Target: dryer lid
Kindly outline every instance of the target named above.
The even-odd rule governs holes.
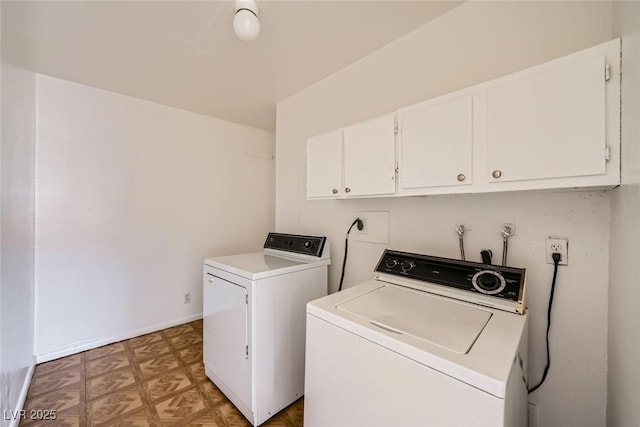
[[[245,278],[251,280],[255,280],[291,273],[316,267],[318,263],[314,263],[302,260],[298,261],[264,254],[263,252],[250,253],[205,259],[205,265],[225,271]]]
[[[399,334],[405,334],[456,353],[464,354],[469,351],[491,317],[492,313],[482,308],[477,308],[466,305],[425,292],[393,285],[385,285],[370,292],[340,304],[335,307],[367,319],[372,325]]]

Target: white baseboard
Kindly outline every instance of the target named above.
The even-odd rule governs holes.
[[[129,331],[116,335],[95,340],[85,341],[80,343],[76,343],[58,350],[36,355],[36,363],[41,363],[53,360],[81,352],[117,342],[133,338],[142,335],[182,324],[197,320],[202,318],[202,313],[197,314],[178,319],[131,331]]]
[[[13,410],[13,414],[19,414],[21,410],[23,410],[27,395],[31,382],[35,368],[36,363],[35,356],[30,365],[22,385],[19,397],[14,411]],[[8,427],[18,427],[20,421],[20,417],[16,416],[11,419]]]

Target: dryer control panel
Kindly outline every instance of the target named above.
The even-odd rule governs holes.
[[[378,272],[439,285],[485,296],[498,298],[515,302],[523,302],[525,289],[526,269],[471,262],[433,256],[396,251],[386,249],[374,271]]]
[[[318,257],[322,256],[324,246],[327,238],[323,236],[311,236],[276,233],[270,232],[267,237],[264,246],[265,249],[271,249]]]

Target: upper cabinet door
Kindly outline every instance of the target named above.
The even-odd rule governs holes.
[[[392,194],[396,192],[395,177],[395,115],[392,114],[345,128],[343,132],[344,142],[344,190],[346,196],[357,196],[387,194]]]
[[[467,185],[472,183],[472,145],[473,141],[472,114],[472,96],[464,96],[447,100],[424,103],[399,111],[400,147],[400,165],[399,169],[401,189],[415,189],[440,186]]]
[[[606,173],[605,138],[605,59],[603,55],[583,59],[572,64],[521,76],[487,90],[487,178],[489,182],[496,182],[599,175]]]
[[[311,198],[334,197],[342,196],[342,131],[341,129],[307,139],[307,197]]]

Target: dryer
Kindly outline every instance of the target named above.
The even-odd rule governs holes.
[[[327,294],[327,267],[330,263],[329,244],[324,237],[269,233],[263,251],[205,259],[203,281],[204,366],[206,374],[252,424],[259,425],[302,396],[304,391],[305,331],[305,307],[308,302]]]
[[[526,270],[482,264],[390,250],[386,250],[377,265],[375,279],[309,303],[307,307],[307,337],[304,423],[306,427],[335,426],[453,426],[510,426],[527,427],[527,317],[524,304]]]

